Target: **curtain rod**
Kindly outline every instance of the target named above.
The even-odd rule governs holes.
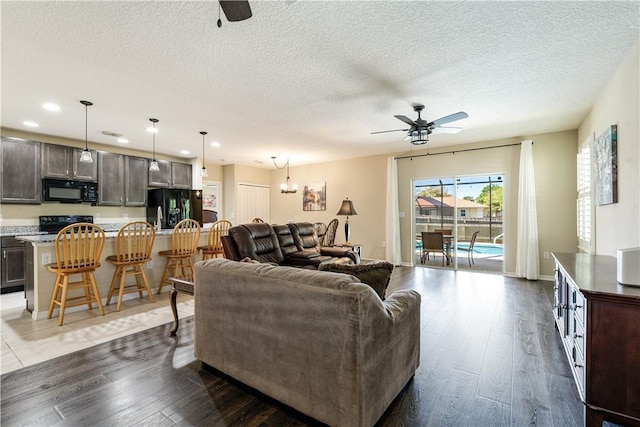
[[[451,151],[435,153],[420,154],[404,156],[394,157],[394,160],[404,159],[409,158],[429,156],[445,154],[454,154],[460,152],[464,152],[481,150],[506,147],[512,146],[521,145],[521,143],[513,143],[511,144],[500,145],[494,146],[484,147],[467,149]]]

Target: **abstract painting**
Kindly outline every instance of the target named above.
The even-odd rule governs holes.
[[[612,125],[596,139],[594,141],[592,153],[594,157],[594,171],[595,175],[594,179],[597,205],[605,205],[617,202],[617,125]]]
[[[326,182],[319,183],[314,183],[305,185],[303,189],[303,211],[322,211],[326,210]]]

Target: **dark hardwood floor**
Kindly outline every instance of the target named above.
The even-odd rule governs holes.
[[[421,364],[415,376],[391,405],[376,425],[383,426],[583,426],[583,410],[552,317],[552,282],[531,282],[494,275],[421,268],[398,267],[394,272],[389,292],[402,288],[416,289],[422,294],[421,321]],[[2,375],[1,380],[1,425],[148,426],[179,425],[212,426],[296,426],[319,425],[315,421],[201,364],[193,356],[193,322],[193,318],[182,322],[176,338],[168,337],[171,323]]]

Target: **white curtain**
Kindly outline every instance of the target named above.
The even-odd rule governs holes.
[[[386,259],[395,265],[402,265],[400,238],[399,209],[398,198],[397,160],[389,156],[387,163],[387,180],[386,203]]]
[[[529,280],[537,280],[539,277],[539,266],[538,233],[536,207],[535,184],[533,157],[533,141],[529,140],[524,140],[521,145],[519,180],[518,213],[517,226],[516,271],[516,276],[525,278]]]

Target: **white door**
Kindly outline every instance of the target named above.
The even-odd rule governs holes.
[[[263,219],[266,223],[270,223],[270,187],[251,184],[239,184],[237,195],[237,221],[233,224],[239,224],[250,223],[255,217]]]

